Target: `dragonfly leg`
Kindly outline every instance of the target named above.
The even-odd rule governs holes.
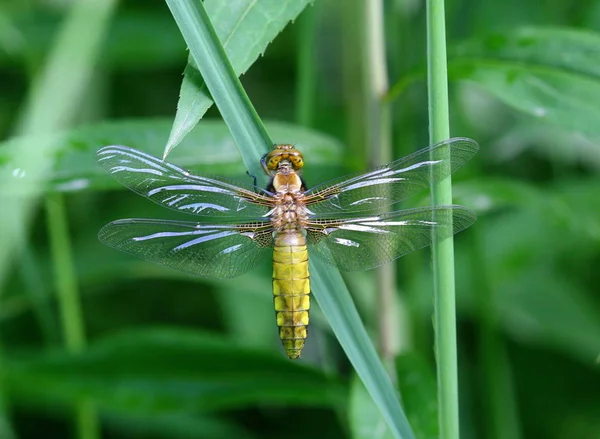
[[[256,186],[257,186],[257,177],[254,175],[249,172],[251,171],[246,171],[246,174],[252,178],[253,180],[253,185]]]

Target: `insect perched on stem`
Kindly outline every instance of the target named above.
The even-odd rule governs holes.
[[[284,349],[289,358],[298,358],[304,346],[309,318],[310,298],[309,255],[314,255],[344,271],[367,270],[394,260],[414,250],[430,245],[433,239],[443,240],[472,225],[477,216],[465,207],[454,205],[441,205],[393,211],[397,203],[447,177],[471,158],[478,150],[477,142],[466,138],[452,138],[368,172],[349,176],[307,189],[299,174],[304,166],[303,154],[292,145],[276,145],[261,161],[264,170],[272,178],[267,190],[222,178],[197,175],[147,154],[125,146],[107,146],[97,152],[99,163],[117,180],[135,192],[163,206],[200,217],[198,222],[146,219],[124,219],[108,223],[99,233],[100,240],[106,244],[144,259],[200,276],[222,278],[231,278],[247,272],[270,253],[273,258],[273,290],[277,324]]]

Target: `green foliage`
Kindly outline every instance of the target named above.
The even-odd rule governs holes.
[[[124,144],[160,157],[173,122],[166,118],[148,119],[111,121],[88,125],[55,135],[18,137],[0,143],[0,175],[7,179],[15,179],[15,170],[24,170],[19,176],[19,184],[16,190],[26,192],[30,186],[26,162],[18,159],[18,151],[29,145],[51,143],[58,146],[43,157],[52,165],[45,176],[44,182],[48,190],[63,192],[123,188],[97,164],[95,153],[99,145]],[[247,178],[240,156],[227,127],[221,120],[206,120],[197,126],[170,156],[169,160],[184,168],[213,175]],[[340,154],[341,148],[335,139],[309,129],[288,123],[274,121],[266,124],[274,138],[294,142],[310,155],[310,164],[321,170]]]
[[[358,377],[354,377],[351,381],[350,386],[349,415],[349,423],[353,439],[389,439],[393,438],[380,412],[374,404],[365,387]]]
[[[279,354],[234,347],[236,341],[193,331],[170,329],[147,329],[142,331],[130,331],[93,344],[81,354],[69,354],[62,352],[41,354],[6,363],[6,380],[15,398],[42,405],[59,404],[71,405],[83,398],[92,398],[98,407],[116,414],[137,413],[175,414],[199,410],[248,407],[252,405],[274,403],[283,405],[332,407],[344,401],[344,389],[337,379],[326,376],[320,371],[298,363],[291,363]]]
[[[354,324],[360,315],[374,341],[379,330],[371,273],[344,276],[349,290],[359,298],[357,310],[348,300],[339,272],[310,267],[319,304],[313,310],[306,349],[300,362],[289,362],[281,352],[272,310],[271,269],[267,264],[240,278],[227,281],[197,278],[139,261],[100,245],[95,235],[104,223],[122,217],[176,217],[119,186],[95,161],[94,151],[107,144],[125,144],[160,157],[169,144],[171,162],[197,172],[249,180],[246,172],[270,141],[295,143],[304,151],[308,186],[368,165],[347,148],[358,140],[349,137],[358,127],[350,102],[360,102],[362,65],[352,63],[361,48],[350,41],[363,41],[363,22],[350,26],[343,16],[362,17],[361,1],[318,0],[308,19],[302,11],[310,1],[243,0],[202,2],[232,65],[228,72],[217,48],[208,59],[220,59],[212,72],[187,66],[186,44],[166,3],[123,1],[108,22],[99,19],[57,42],[70,2],[4,2],[0,7],[0,223],[2,238],[0,317],[0,438],[74,438],[74,409],[92,405],[98,410],[101,437],[128,438],[365,438],[410,436],[404,413],[416,438],[437,438],[432,318],[433,310],[431,265],[426,250],[401,259],[396,284],[401,302],[403,354],[395,360],[397,386],[389,385],[366,332]],[[453,181],[454,201],[476,210],[480,219],[469,231],[457,237],[455,246],[461,438],[584,439],[600,437],[600,380],[597,363],[600,350],[600,259],[599,97],[600,8],[596,2],[460,2],[447,2],[451,134],[475,138],[482,151]],[[427,94],[422,86],[425,76],[425,13],[420,3],[385,2],[386,41],[390,83],[398,83],[402,94],[391,93],[394,157],[399,157],[428,143]],[[88,346],[77,354],[64,349],[54,266],[64,272],[69,258],[53,257],[47,224],[49,193],[60,192],[66,208],[59,228],[71,236],[61,244],[72,259]],[[233,93],[244,99],[236,85],[209,94],[197,71],[217,82],[240,76],[257,115],[266,122],[264,133],[253,118],[242,120],[240,106],[218,103]],[[59,59],[51,84],[28,98],[51,59]],[[104,33],[103,47],[75,56]],[[294,114],[311,123],[311,130],[294,123]],[[192,60],[204,54],[197,46],[189,47]],[[94,74],[86,87],[79,85],[86,72]],[[399,395],[404,412],[393,411]],[[301,28],[293,22],[307,18]]]
[[[438,429],[438,415],[436,381],[433,372],[424,358],[415,353],[399,355],[396,360],[396,372],[398,379],[398,386],[401,392],[401,398],[412,428],[414,429],[416,438],[421,439],[434,439],[439,436]]]
[[[362,325],[357,310],[347,292],[342,286],[344,282],[338,271],[319,267],[311,259],[310,268],[314,291],[319,290],[318,303],[323,310],[338,340],[362,381],[373,401],[380,411],[391,432],[392,437],[409,438],[414,436],[399,403],[398,398],[381,362],[377,356],[374,347]]]
[[[204,7],[236,76],[243,74],[259,56],[263,54],[269,44],[281,30],[303,10],[310,0],[295,1],[261,1],[237,0],[224,3],[218,0],[209,0],[204,2]],[[185,69],[175,119],[171,133],[165,149],[165,155],[179,143],[199,121],[213,102],[205,83],[206,75],[201,75],[192,54]],[[250,46],[247,41],[253,41]],[[190,24],[194,29],[194,23]],[[204,56],[206,52],[200,52]]]

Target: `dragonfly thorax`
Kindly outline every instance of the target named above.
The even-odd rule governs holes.
[[[303,196],[301,193],[276,193],[275,198],[276,205],[272,212],[271,221],[276,231],[278,232],[303,230],[306,226],[308,218],[308,213],[304,203]]]
[[[302,188],[303,184],[302,180],[299,175],[292,170],[292,171],[288,173],[279,172],[273,177],[272,185],[274,189],[277,194],[281,194],[292,193],[297,194],[303,192]]]

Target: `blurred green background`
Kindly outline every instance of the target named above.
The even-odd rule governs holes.
[[[199,279],[138,260],[101,245],[95,235],[105,222],[126,217],[177,217],[117,185],[95,162],[94,152],[103,145],[120,143],[161,156],[176,109],[187,52],[167,6],[161,1],[121,0],[112,10],[107,0],[102,13],[73,31],[82,38],[59,39],[75,2],[29,0],[0,2],[0,157],[1,176],[0,357],[1,439],[87,437],[120,438],[348,438],[375,437],[364,418],[370,409],[350,366],[318,308],[312,314],[309,341],[300,363],[283,358],[272,310],[269,260],[254,272],[228,281]],[[452,135],[477,139],[482,152],[453,178],[455,201],[478,212],[479,222],[456,238],[461,429],[463,438],[600,439],[600,1],[521,1],[485,2],[449,0],[447,10]],[[318,0],[280,33],[240,80],[275,141],[297,143],[305,153],[308,185],[368,167],[367,123],[362,75],[361,0]],[[396,370],[407,413],[419,438],[435,438],[435,426],[415,427],[435,395],[430,250],[421,250],[398,261],[395,351],[400,354]],[[394,158],[428,145],[424,2],[412,0],[384,1]],[[194,170],[246,179],[241,157],[214,107],[196,129],[168,156],[171,162]],[[366,325],[377,341],[378,316],[373,272],[344,275]],[[79,50],[101,25],[97,51]],[[57,54],[56,75],[43,82],[48,60]],[[88,80],[77,90],[79,66],[92,66]],[[436,424],[434,413],[424,424]]]

